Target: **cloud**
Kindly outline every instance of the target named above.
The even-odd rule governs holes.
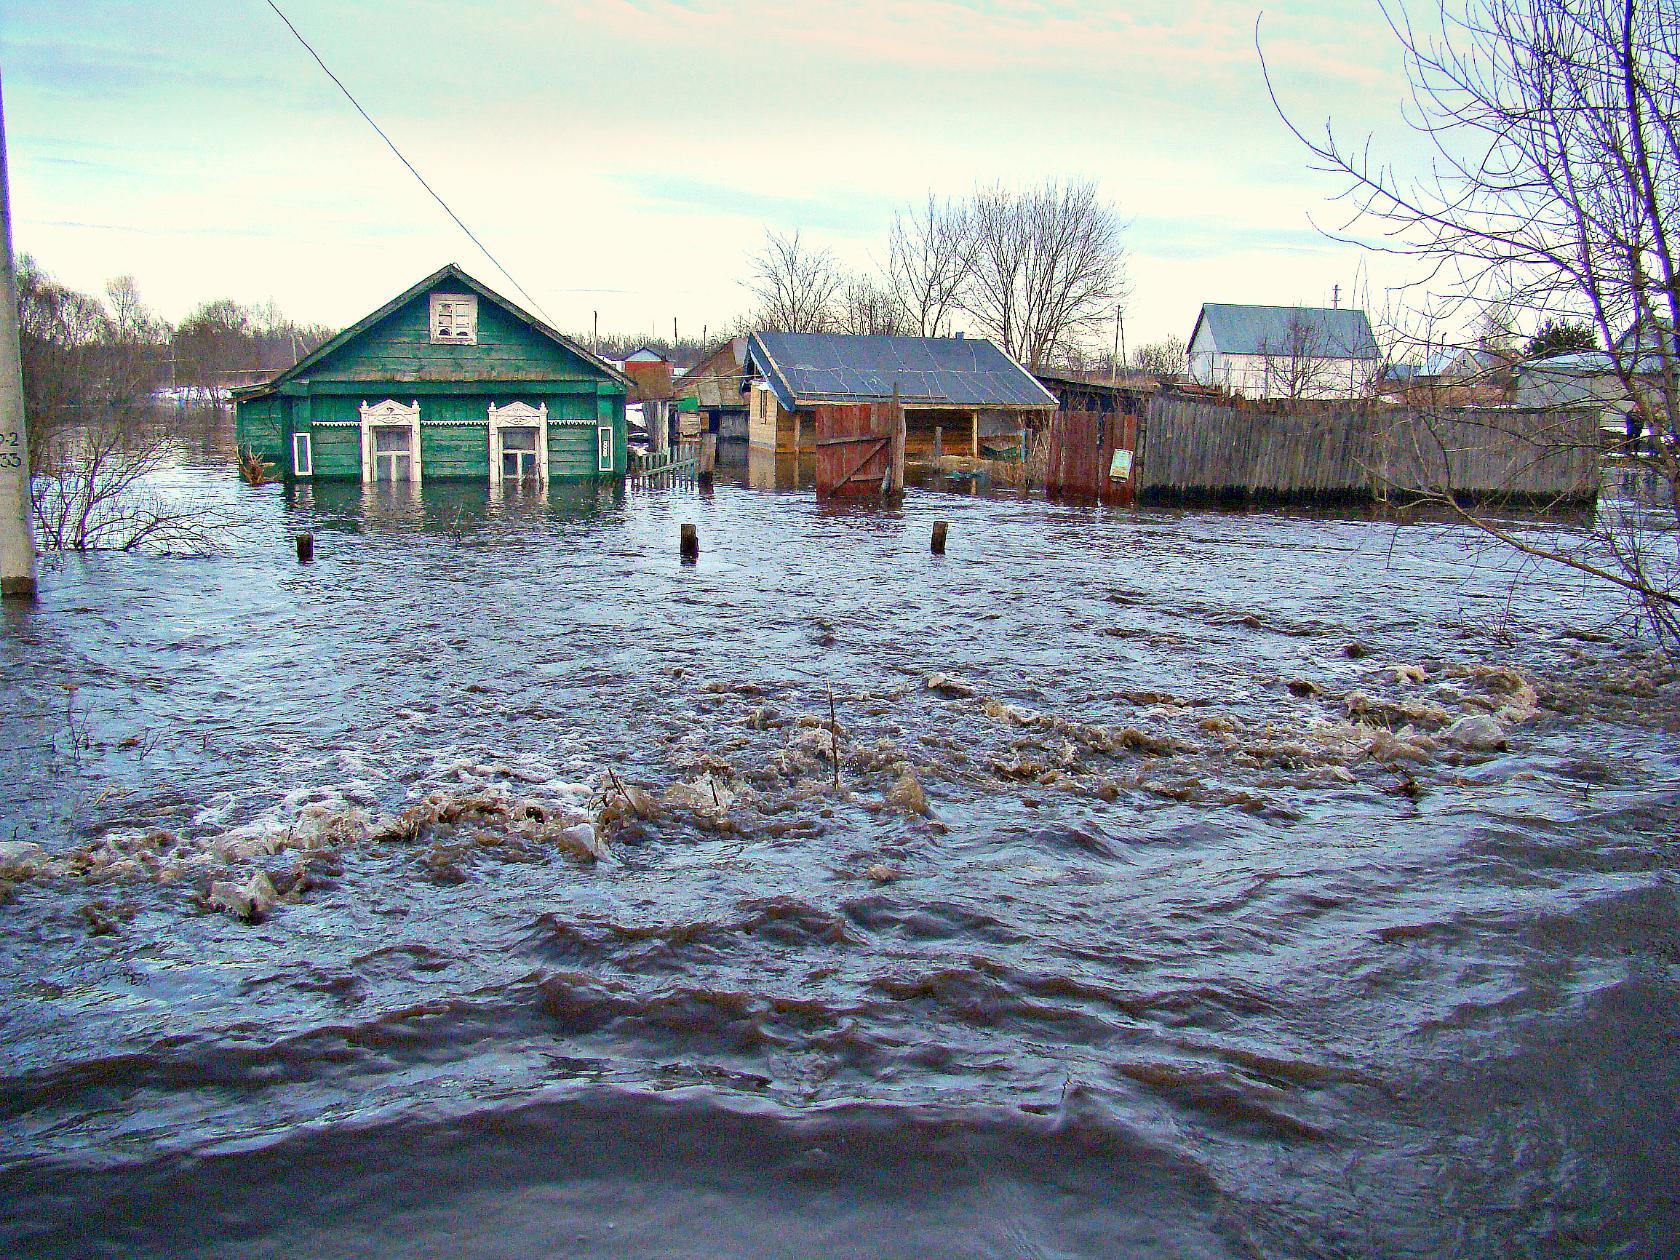
[[[836,191],[832,196],[770,193],[679,174],[636,170],[615,175],[611,179],[634,197],[638,205],[663,213],[698,213],[736,218],[773,225],[781,229],[813,229],[850,234],[876,231],[890,208],[875,198]]]

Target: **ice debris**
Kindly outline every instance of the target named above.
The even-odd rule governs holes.
[[[1504,729],[1494,717],[1488,714],[1475,714],[1460,718],[1443,732],[1442,737],[1445,742],[1458,749],[1476,752],[1502,750],[1508,743]]]
[[[248,922],[259,922],[275,904],[279,897],[266,872],[256,871],[243,884],[236,881],[215,881],[210,886],[206,901],[209,908],[222,911]]]

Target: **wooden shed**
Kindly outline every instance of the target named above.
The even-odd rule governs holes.
[[[744,369],[748,401],[748,435],[751,446],[791,456],[814,451],[816,438],[806,418],[817,406],[885,403],[897,398],[905,413],[907,448],[911,457],[933,455],[939,432],[945,453],[980,455],[989,438],[1015,449],[1022,434],[1056,409],[1056,399],[1018,363],[987,339],[962,337],[938,338],[757,332],[748,337]]]
[[[747,400],[742,388],[747,338],[735,337],[722,342],[675,381],[675,390],[682,408],[696,415],[705,431],[717,436],[720,463],[740,463],[744,460],[747,434]]]
[[[235,392],[238,443],[279,468],[285,478],[418,483],[433,478],[541,484],[553,479],[622,479],[627,467],[625,404],[629,378],[452,264],[425,278],[263,385]]]

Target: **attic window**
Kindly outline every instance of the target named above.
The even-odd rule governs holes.
[[[432,343],[476,344],[476,324],[477,302],[476,296],[470,295],[435,293],[430,297],[430,323]]]

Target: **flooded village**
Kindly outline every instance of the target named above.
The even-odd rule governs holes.
[[[173,325],[150,312],[128,276],[94,297],[15,247],[49,231],[21,205],[11,53],[0,360],[0,489],[7,593],[0,620],[0,1251],[9,1256],[1669,1256],[1680,1233],[1680,952],[1680,319],[1670,254],[1676,151],[1656,145],[1643,220],[1627,226],[1594,202],[1592,241],[1637,241],[1594,257],[1584,299],[1534,262],[1406,321],[1366,284],[1164,286],[1092,181],[1002,182],[895,210],[878,272],[850,271],[786,219],[747,241],[741,314],[715,294],[698,338],[599,318],[630,248],[555,281],[496,257],[385,130],[337,84],[451,219],[441,252],[409,247],[336,276],[341,316],[206,300]],[[1570,45],[1623,61],[1664,109],[1677,102],[1672,21],[1630,5]],[[1504,6],[1506,28],[1542,42],[1556,13],[1542,2]],[[39,82],[26,78],[25,154],[43,148]],[[651,310],[702,282],[661,262]],[[1172,316],[1136,347],[1137,310],[1168,298]]]

